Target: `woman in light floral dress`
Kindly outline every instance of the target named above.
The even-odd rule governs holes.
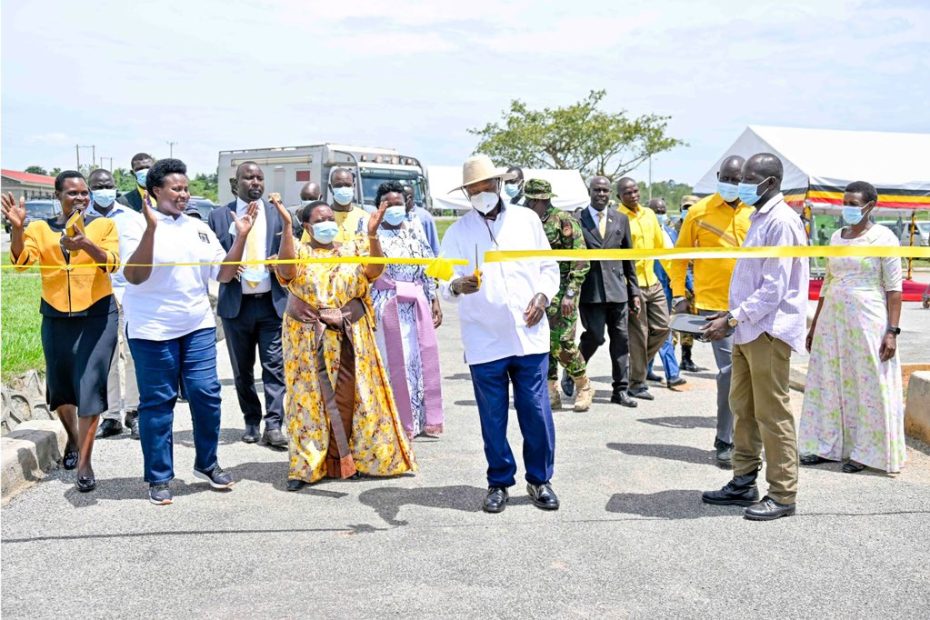
[[[443,411],[438,350],[435,330],[441,322],[442,317],[436,290],[436,282],[425,275],[425,265],[392,263],[387,265],[383,275],[373,283],[371,292],[378,328],[376,334],[380,355],[389,374],[398,411],[405,431],[410,438],[422,435],[435,437],[443,431]],[[418,220],[409,218],[402,185],[389,181],[379,187],[375,202],[385,201],[389,204],[378,233],[384,255],[393,258],[432,258],[433,254],[423,229]]]
[[[799,450],[802,464],[813,465],[827,461],[843,461],[843,472],[854,473],[869,467],[892,473],[899,471],[906,458],[901,370],[896,348],[901,305],[902,278],[900,258],[837,257],[828,259],[826,278],[815,317],[807,337],[807,347],[811,354],[799,433]],[[832,235],[831,246],[898,246],[899,242],[891,230],[868,220],[877,200],[877,192],[871,184],[856,181],[845,188],[843,218],[847,225]]]

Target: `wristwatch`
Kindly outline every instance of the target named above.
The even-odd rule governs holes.
[[[574,289],[567,289],[565,293],[565,297],[571,299],[575,297],[576,293]]]
[[[728,325],[731,328],[736,328],[739,322],[729,311],[726,316]]]
[[[890,333],[896,336],[900,335],[901,331],[900,327],[894,326],[888,326],[887,330],[887,333]]]

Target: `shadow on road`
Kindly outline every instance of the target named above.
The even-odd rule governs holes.
[[[232,428],[221,429],[219,439],[219,445],[230,445],[240,442],[245,428],[240,429]],[[187,447],[194,448],[193,431],[190,430],[174,431],[174,441]]]
[[[739,507],[727,507],[709,506],[701,501],[701,490],[668,490],[650,494],[618,493],[611,497],[606,506],[606,512],[632,514],[653,518],[675,520],[740,515],[744,509]]]
[[[695,464],[701,464],[714,465],[715,453],[711,450],[703,450],[687,446],[667,444],[643,444],[621,443],[608,443],[607,448],[618,451],[624,454],[635,456],[655,457]]]
[[[669,417],[649,418],[642,418],[637,421],[652,425],[677,429],[716,428],[716,422],[715,418],[695,416],[667,416]]]
[[[408,489],[400,488],[376,488],[362,492],[358,498],[360,503],[372,507],[383,520],[393,526],[408,525],[407,521],[396,519],[402,506],[409,505],[456,510],[464,512],[480,512],[487,490],[484,488],[462,485],[441,487],[429,487]],[[509,505],[529,504],[529,497],[520,497],[511,497]]]

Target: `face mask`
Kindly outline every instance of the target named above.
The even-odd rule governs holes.
[[[139,186],[144,188],[146,185],[148,170],[147,168],[139,170],[135,173],[136,180]]]
[[[344,206],[351,204],[354,197],[354,187],[338,187],[336,188],[332,188],[333,197],[336,203]]]
[[[741,201],[746,204],[752,206],[756,204],[760,198],[758,191],[758,189],[763,182],[764,184],[767,179],[757,184],[739,183],[738,188],[738,196]]]
[[[736,184],[718,181],[717,190],[718,193],[725,202],[732,202],[738,198],[738,185]]]
[[[500,200],[500,196],[495,192],[480,192],[480,193],[470,196],[469,200],[473,208],[485,215],[494,209]]]
[[[667,214],[659,214],[658,213],[657,218],[660,224],[664,226],[667,222],[668,217]]]
[[[863,207],[844,205],[842,208],[842,217],[844,222],[849,225],[857,225],[864,219]]]
[[[520,185],[517,183],[504,183],[504,191],[506,195],[510,198],[514,198],[520,193],[521,189]]]
[[[683,222],[686,218],[687,212],[689,210],[685,209],[682,209],[680,213],[680,218]]]
[[[91,192],[93,202],[103,208],[109,208],[114,202],[116,198],[116,189],[99,189]]]
[[[406,206],[392,206],[385,209],[384,221],[393,226],[398,225],[406,219]]]
[[[323,221],[312,225],[312,235],[313,239],[322,244],[328,244],[332,242],[339,233],[339,228],[335,221]]]
[[[302,208],[307,206],[313,202],[316,202],[313,200],[300,200]]]

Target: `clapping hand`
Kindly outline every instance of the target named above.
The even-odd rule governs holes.
[[[143,200],[142,213],[146,223],[147,229],[154,230],[157,225],[157,219],[155,215],[155,211],[150,204],[150,197]]]
[[[292,217],[290,213],[283,204],[279,193],[275,192],[269,195],[269,200],[275,207],[281,220],[284,229],[292,229]]]
[[[386,199],[380,203],[378,210],[371,214],[368,224],[368,236],[373,237],[377,235],[377,232],[382,222],[385,212],[389,205]]]
[[[236,233],[238,237],[245,238],[252,228],[257,214],[258,206],[257,202],[250,202],[246,212],[241,218],[237,217],[235,213],[231,214],[235,223]]]

